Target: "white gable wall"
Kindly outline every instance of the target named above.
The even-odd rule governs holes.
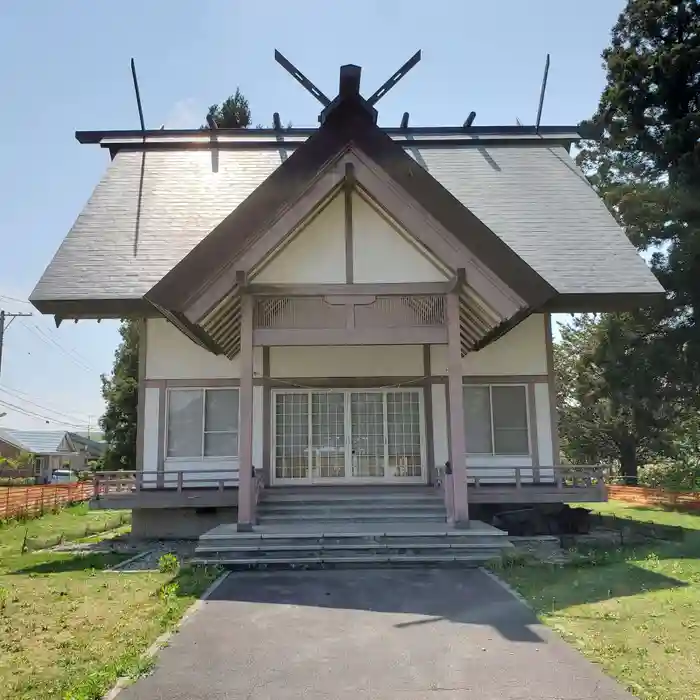
[[[346,283],[344,203],[343,194],[336,197],[271,259],[254,278],[256,283],[281,284],[325,284]]]
[[[353,229],[353,282],[360,283],[443,282],[449,277],[449,273],[433,264],[407,234],[400,233],[395,226],[379,213],[362,197],[353,192],[352,205]]]
[[[359,283],[440,282],[449,278],[450,271],[431,256],[421,245],[356,193],[352,194],[352,282]],[[335,197],[327,206],[273,255],[253,277],[256,283],[279,284],[342,284],[348,281],[347,273],[344,193]]]

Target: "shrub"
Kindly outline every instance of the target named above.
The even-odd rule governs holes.
[[[158,563],[159,571],[162,573],[176,573],[179,569],[179,562],[176,556],[172,553],[167,553],[162,555],[159,559]]]
[[[700,459],[685,459],[649,464],[639,469],[639,483],[645,486],[665,488],[670,490],[687,491],[700,491]]]

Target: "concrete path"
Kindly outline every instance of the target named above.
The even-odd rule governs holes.
[[[632,700],[630,695],[547,629],[539,625],[530,611],[488,576],[479,570],[366,570],[232,573],[159,655],[154,673],[121,692],[117,700],[432,700]]]

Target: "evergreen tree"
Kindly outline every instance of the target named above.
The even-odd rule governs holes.
[[[251,113],[248,101],[237,87],[234,94],[228,97],[221,105],[215,104],[210,106],[207,114],[207,118],[212,117],[219,128],[246,128],[250,125],[251,119]],[[207,128],[206,124],[201,128]]]
[[[614,27],[610,46],[602,53],[608,80],[595,115],[581,126],[586,139],[576,159],[631,240],[650,259],[652,268],[668,292],[665,303],[632,313],[604,315],[592,321],[589,317],[563,333],[563,344],[558,353],[568,403],[563,407],[562,438],[570,457],[619,461],[624,475],[634,478],[639,461],[670,455],[676,447],[672,440],[675,424],[693,414],[700,391],[700,190],[700,4],[695,0],[629,0]]]
[[[108,446],[103,461],[105,470],[136,469],[136,449],[138,385],[139,343],[138,323],[133,320],[122,320],[119,330],[122,340],[115,352],[113,371],[110,377],[102,375],[102,395],[107,405],[107,409],[100,420],[100,426],[104,433],[104,438]]]
[[[555,347],[554,359],[558,385],[557,398],[563,453],[573,463],[615,463],[620,465],[620,474],[630,483],[636,482],[638,467],[661,454],[672,455],[680,423],[688,412],[677,387],[655,372],[655,366],[662,360],[656,355],[664,349],[652,332],[633,314],[584,314],[575,318],[570,325],[561,327],[561,341]]]
[[[695,0],[629,0],[613,29],[611,45],[602,53],[608,81],[596,113],[590,121],[583,124],[583,133],[591,138],[579,154],[577,159],[634,244],[651,254],[652,267],[669,293],[666,304],[649,317],[650,325],[656,324],[661,332],[660,339],[674,363],[674,372],[683,371],[688,384],[688,396],[696,395],[700,376],[700,249],[700,4]]]

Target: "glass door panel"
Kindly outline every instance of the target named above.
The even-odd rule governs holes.
[[[307,479],[309,474],[309,395],[305,393],[276,393],[275,398],[275,480],[290,480]]]
[[[311,394],[311,434],[312,457],[311,474],[312,480],[341,479],[345,478],[346,451],[345,428],[345,392],[319,392]]]
[[[384,395],[379,392],[352,392],[350,396],[352,477],[357,478],[382,478],[385,474],[385,416]]]
[[[401,392],[387,392],[386,397],[387,412],[388,462],[389,474],[398,479],[411,478],[420,478],[422,474],[421,422],[420,396],[417,391],[403,391]]]

